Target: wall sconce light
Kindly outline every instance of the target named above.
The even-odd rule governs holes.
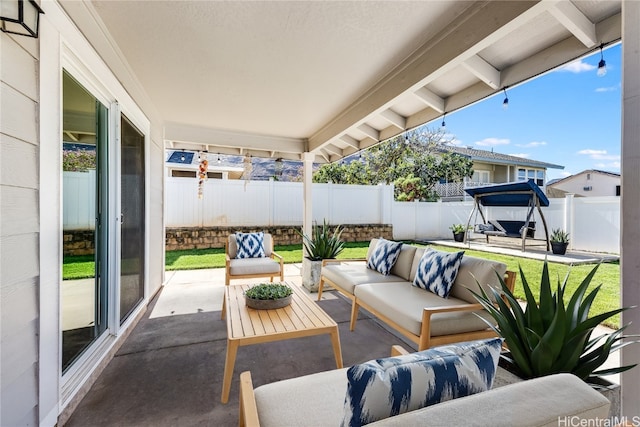
[[[607,72],[605,59],[604,61],[603,56],[603,49],[604,45],[603,42],[600,46],[601,59],[598,64],[597,76],[600,77],[604,76]]]
[[[506,90],[506,85],[503,89],[505,97],[503,101],[503,109],[508,109],[509,101]]]
[[[2,0],[0,3],[0,16],[1,26],[0,28],[3,32],[37,38],[39,31],[39,15],[45,13],[34,0]]]

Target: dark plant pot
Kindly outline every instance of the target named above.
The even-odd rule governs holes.
[[[285,307],[291,304],[292,299],[292,295],[286,296],[288,297],[278,299],[270,300],[264,300],[249,298],[245,296],[246,304],[249,308],[266,310],[271,309],[276,309]]]
[[[561,255],[565,255],[568,244],[569,243],[561,242],[549,242],[551,243],[552,251],[553,254]]]
[[[463,232],[459,233],[453,233],[453,235],[454,241],[459,242],[464,242],[465,233]]]

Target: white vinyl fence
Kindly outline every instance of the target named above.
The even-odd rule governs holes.
[[[266,181],[209,180],[205,183],[203,199],[197,199],[197,180],[182,178],[167,178],[165,189],[165,222],[167,227],[252,226],[302,226],[303,192],[302,183]],[[330,224],[392,224],[395,239],[451,239],[449,226],[455,223],[466,224],[474,202],[394,202],[392,186],[368,186],[325,184],[313,184],[313,220],[319,223],[326,219]],[[576,198],[569,196],[562,199],[550,199],[550,207],[542,208],[550,231],[554,228],[562,228],[570,233],[570,249],[620,254],[620,197],[602,197]],[[88,196],[94,189],[95,176],[89,173],[64,172],[64,229],[88,229],[93,223],[93,206],[84,205],[78,201],[93,199]],[[492,207],[484,210],[488,219],[525,220],[526,208]],[[537,211],[533,219],[536,223],[536,238],[543,238],[545,232]],[[481,216],[473,216],[471,225],[481,221]]]

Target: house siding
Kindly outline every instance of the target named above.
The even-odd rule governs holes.
[[[38,350],[39,318],[38,304],[39,282],[38,246],[39,238],[38,158],[39,154],[38,125],[38,43],[33,39],[0,33],[0,154],[0,339],[2,343],[0,347],[0,426],[38,425]]]

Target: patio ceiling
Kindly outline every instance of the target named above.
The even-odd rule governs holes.
[[[97,31],[111,39],[112,50],[125,59],[149,101],[163,118],[165,145],[169,148],[299,159],[304,151],[313,152],[319,162],[336,160],[470,104],[586,54],[621,38],[621,2],[604,0],[578,1],[285,1],[281,2],[197,1],[62,1],[63,7],[91,41]],[[103,21],[104,26],[92,29],[89,17]]]

